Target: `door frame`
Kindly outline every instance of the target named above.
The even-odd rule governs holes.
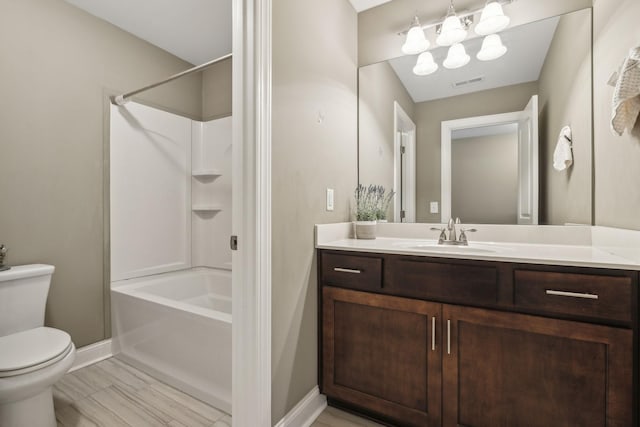
[[[233,120],[233,213],[232,234],[238,237],[238,250],[233,252],[232,329],[232,417],[234,427],[271,427],[271,0],[233,0]]]
[[[406,196],[405,211],[405,222],[416,222],[416,126],[414,122],[397,101],[394,101],[394,190],[396,193],[394,200],[394,222],[403,222],[401,218],[401,211],[402,209],[401,198],[402,193]],[[401,169],[402,155],[401,151],[402,145],[402,141],[401,132],[406,132],[409,136],[409,140],[405,142],[405,156],[407,168],[405,188],[402,187],[402,167]]]
[[[441,122],[441,222],[446,224],[451,217],[451,207],[452,199],[451,195],[452,185],[451,166],[452,158],[452,134],[454,130],[458,130],[486,126],[516,123],[518,126],[522,116],[522,112],[511,112],[499,114],[472,117]]]

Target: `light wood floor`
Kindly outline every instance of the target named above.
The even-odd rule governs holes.
[[[229,415],[160,382],[138,370],[116,359],[111,358],[68,374],[54,386],[54,405],[59,427],[124,427],[128,426],[135,427],[165,426],[178,427],[231,427],[231,419]]]
[[[310,427],[384,427],[377,423],[355,416],[332,407],[327,407]]]
[[[54,403],[58,427],[151,427],[159,426],[180,427],[231,427],[232,421],[230,416],[161,382],[117,359],[111,358],[68,374],[54,386]],[[380,425],[333,408],[328,407],[310,427],[376,427]]]

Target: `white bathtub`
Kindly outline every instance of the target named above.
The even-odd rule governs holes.
[[[231,414],[231,272],[204,268],[194,269],[114,282],[111,286],[112,325],[114,352],[118,358],[179,389],[226,412]]]

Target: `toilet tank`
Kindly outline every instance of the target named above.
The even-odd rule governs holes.
[[[15,266],[9,270],[0,272],[0,337],[14,333],[43,326],[44,322],[45,308],[52,275],[54,271],[54,266],[39,264],[31,264],[33,265]]]

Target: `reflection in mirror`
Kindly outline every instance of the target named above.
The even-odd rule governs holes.
[[[451,210],[454,216],[460,217],[471,223],[496,223],[515,224],[517,219],[518,177],[518,123],[508,123],[456,130],[451,133]],[[482,202],[493,198],[491,205]]]
[[[523,111],[447,121],[442,123],[442,193],[442,222],[446,222],[450,217],[466,218],[466,222],[475,223],[510,224],[538,224],[538,119],[538,96],[534,95]]]
[[[412,72],[419,55],[408,55],[361,67],[359,71],[359,181],[363,184],[375,183],[394,188],[401,196],[389,217],[389,221],[400,221],[404,210],[404,220],[414,217],[417,222],[442,222],[450,215],[458,216],[466,223],[558,224],[571,223],[591,224],[592,137],[591,132],[591,9],[583,10],[506,29],[499,34],[508,52],[494,61],[479,61],[476,56],[481,48],[483,38],[477,37],[464,40],[465,50],[472,58],[468,65],[452,70],[442,66],[448,48],[436,47],[429,51],[440,66],[436,72],[420,77]],[[488,154],[489,145],[480,143],[471,150],[455,154],[463,156],[473,150],[476,154],[466,160],[485,159],[457,170],[458,175],[450,181],[452,194],[444,194],[443,170],[452,166],[443,164],[443,124],[449,121],[525,111],[536,96],[538,100],[537,126],[530,121],[529,132],[538,132],[538,145],[531,141],[527,156],[519,153],[516,183],[511,182],[509,188],[516,188],[517,197],[508,196],[486,175],[484,184],[470,176],[486,160],[495,160],[485,165],[493,172],[507,168],[497,156]],[[552,155],[560,131],[564,125],[572,126],[574,165],[567,171],[559,172],[552,170]],[[401,141],[404,136],[397,126],[397,105],[415,125],[415,150],[406,149],[403,159]],[[402,187],[401,165],[415,163],[415,190]],[[456,194],[459,185],[475,181],[474,189],[463,186],[461,195]],[[475,206],[472,211],[458,204],[464,198]],[[401,201],[415,198],[414,206],[403,206]],[[520,127],[519,138],[527,137]]]

